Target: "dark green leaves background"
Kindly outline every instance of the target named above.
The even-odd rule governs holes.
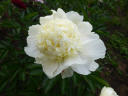
[[[18,8],[11,3],[11,0],[1,0],[0,3],[0,96],[59,96],[99,96],[100,91],[103,86],[110,86],[114,87],[116,91],[120,94],[122,94],[119,87],[115,84],[121,85],[125,85],[127,90],[128,85],[127,81],[128,73],[127,75],[128,69],[127,70],[128,59],[128,29],[127,24],[128,26],[128,5],[127,7],[128,1],[126,0],[102,0],[105,2],[101,3],[97,0],[45,0],[45,4],[35,3],[28,0],[24,0],[28,6],[26,10]],[[55,9],[61,8],[67,12],[72,10],[77,12],[84,16],[84,20],[90,22],[94,27],[93,31],[100,35],[101,39],[105,42],[107,49],[106,59],[96,61],[100,64],[100,67],[97,71],[87,76],[79,75],[75,73],[72,78],[62,79],[60,75],[52,79],[48,79],[46,75],[43,73],[41,65],[34,64],[34,58],[29,57],[25,54],[24,49],[26,45],[26,38],[28,34],[28,27],[35,24],[39,24],[39,16],[45,16],[51,14],[51,9],[57,10]],[[125,96],[124,94],[120,96]]]

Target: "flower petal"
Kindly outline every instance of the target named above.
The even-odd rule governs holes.
[[[57,70],[59,66],[59,64],[54,62],[55,63],[51,62],[47,62],[47,64],[45,61],[45,64],[42,64],[43,70],[46,75],[50,78],[52,78],[59,74],[61,72],[57,71]]]
[[[44,56],[45,57],[40,58],[36,58],[36,59],[35,63],[40,64],[42,65],[43,69],[43,70],[48,77],[51,78],[55,77],[56,76],[62,72],[64,70],[70,66],[64,66],[63,64],[53,61],[50,60]]]
[[[27,42],[28,46],[35,46],[37,42],[37,40],[35,36],[28,36],[27,38]]]
[[[92,61],[90,62],[89,62],[85,64],[75,64],[70,67],[74,70],[72,71],[74,71],[80,74],[87,75],[91,73],[90,71],[95,71],[99,66],[96,62]]]
[[[28,32],[29,36],[34,36],[41,32],[41,28],[42,29],[40,25],[36,24],[38,25],[34,25],[30,26]]]
[[[95,71],[99,66],[99,64],[95,62],[92,62],[89,67],[90,72],[91,71]]]
[[[83,50],[81,50],[81,54],[84,56],[85,54],[85,56],[93,58],[95,60],[100,58],[104,58],[105,57],[106,49],[106,48],[102,40],[100,40],[98,35],[94,34],[90,34],[90,36],[85,36],[85,40],[83,42]]]
[[[83,60],[79,56],[76,56],[74,58],[72,57],[72,58],[68,58],[67,60],[64,61],[64,63],[60,64],[59,63],[55,63],[47,60],[47,59],[44,59],[44,62],[43,59],[39,59],[43,61],[36,61],[36,63],[38,63],[38,64],[42,64],[43,67],[43,69],[46,74],[49,78],[52,78],[60,73],[64,70],[66,73],[62,73],[62,75],[64,75],[64,78],[66,78],[67,77],[67,75],[69,76],[70,75],[71,76],[71,74],[68,75],[68,74],[66,74],[67,72],[69,72],[69,70],[66,70],[66,69],[68,69],[69,67],[72,66],[73,64],[85,64],[86,61]],[[55,66],[53,67],[53,66]],[[54,68],[52,69],[52,68]],[[71,72],[71,70],[70,71]],[[66,70],[66,71],[65,70]]]
[[[39,19],[40,23],[41,25],[42,23],[42,25],[49,21],[53,19],[53,16],[52,15],[48,15],[50,16],[40,17],[40,21]]]
[[[100,39],[98,34],[97,34],[93,32],[86,34],[81,34],[81,40],[83,45],[89,42],[94,40],[95,39]]]
[[[66,13],[60,8],[59,7],[57,11],[53,10],[52,9],[53,14],[53,18],[58,18],[65,19],[66,17]]]
[[[79,15],[77,12],[71,11],[69,12],[66,13],[66,14],[68,18],[69,19],[76,24],[77,24],[83,21],[83,16]]]
[[[71,77],[73,75],[73,71],[70,67],[66,69],[61,72],[61,75],[63,79],[69,77]]]
[[[84,34],[83,35],[91,32],[93,28],[91,24],[88,22],[81,22],[78,24],[78,28],[80,32],[80,33]]]
[[[89,67],[89,65],[87,64],[74,64],[76,65],[72,65],[71,67],[73,70],[74,71],[80,74],[86,75],[90,74]]]
[[[27,42],[28,46],[36,46],[37,42],[37,35],[41,33],[42,32],[42,28],[41,25],[33,25],[29,27],[28,34],[29,36],[27,38]]]
[[[84,64],[88,62],[88,60],[84,59],[83,59],[78,55],[76,56],[70,57],[65,60],[64,63],[65,66],[70,66],[74,64]]]
[[[25,53],[29,56],[32,57],[37,58],[38,57],[42,57],[44,55],[42,54],[41,54],[37,48],[35,47],[37,46],[31,46],[33,45],[29,46],[28,46],[24,48]]]

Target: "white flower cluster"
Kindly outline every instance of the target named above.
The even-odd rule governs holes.
[[[93,32],[92,31],[92,25],[88,22],[83,21],[83,16],[79,15],[78,13],[73,11],[66,13],[61,9],[60,8],[56,11],[52,9],[53,14],[48,16],[42,17],[40,17],[40,23],[41,24],[33,25],[29,28],[27,40],[27,47],[25,47],[25,50],[26,54],[30,56],[35,58],[35,63],[40,64],[41,64],[46,75],[50,78],[52,78],[61,73],[63,79],[64,78],[72,76],[74,71],[80,74],[87,75],[91,73],[91,71],[95,71],[98,67],[99,65],[94,61],[100,58],[104,58],[106,49],[104,44],[97,34]]]

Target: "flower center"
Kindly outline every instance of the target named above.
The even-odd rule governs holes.
[[[38,36],[38,42],[37,47],[39,48],[40,52],[46,56],[47,56],[51,59],[57,60],[61,60],[69,56],[72,56],[77,54],[81,47],[80,36],[80,34],[76,25],[70,21],[66,19],[56,19],[52,20],[43,25],[42,24],[43,29],[43,33],[42,31]]]

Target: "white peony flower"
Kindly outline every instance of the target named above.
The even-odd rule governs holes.
[[[100,58],[104,58],[106,49],[104,44],[97,34],[93,32],[91,32],[92,30],[92,25],[88,22],[83,21],[83,16],[79,15],[78,13],[73,11],[66,13],[61,9],[60,8],[56,11],[52,9],[53,14],[48,16],[42,17],[40,17],[40,24],[34,25],[32,25],[29,29],[28,33],[27,42],[28,46],[25,49],[26,54],[30,56],[35,58],[35,63],[40,64],[41,64],[46,75],[50,78],[52,78],[61,73],[63,79],[64,78],[72,76],[74,71],[80,74],[87,75],[91,73],[91,71],[95,71],[98,67],[99,65],[94,61]]]
[[[110,87],[103,87],[103,90],[102,88],[100,96],[118,96],[116,92],[114,91],[115,90]]]

